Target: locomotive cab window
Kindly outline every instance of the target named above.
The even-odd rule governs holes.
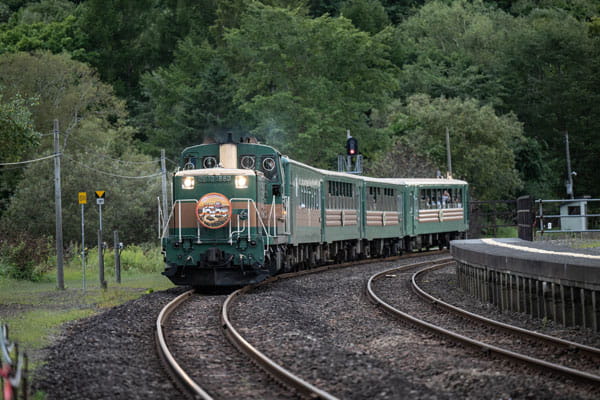
[[[239,164],[240,168],[245,169],[255,169],[256,165],[256,157],[253,155],[242,155],[239,160]]]
[[[194,154],[189,154],[184,157],[183,162],[183,168],[184,170],[195,169],[197,168],[197,156]]]
[[[272,181],[278,181],[278,168],[277,157],[274,155],[261,156],[259,161],[257,159],[257,169],[263,172],[266,178]]]
[[[206,156],[202,158],[202,167],[206,169],[215,168],[218,166],[219,162],[218,163],[218,158],[214,156]]]

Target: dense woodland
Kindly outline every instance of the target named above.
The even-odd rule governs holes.
[[[54,234],[54,187],[52,158],[22,165],[13,163],[52,155],[53,120],[58,118],[61,134],[62,187],[65,240],[78,240],[80,223],[77,191],[106,190],[105,230],[118,229],[126,242],[152,241],[157,237],[156,208],[160,185],[158,155],[165,149],[171,171],[182,148],[231,131],[237,136],[251,134],[293,158],[323,168],[335,169],[337,154],[343,153],[347,128],[358,139],[368,173],[377,176],[433,177],[436,170],[446,170],[445,133],[450,132],[454,177],[469,180],[474,199],[507,199],[526,193],[541,198],[564,198],[566,177],[565,132],[569,133],[575,195],[600,196],[600,66],[600,3],[596,0],[436,1],[347,0],[53,0],[5,0],[0,3],[0,230],[0,240],[30,240]],[[86,210],[90,235],[97,226],[97,210],[91,203]]]

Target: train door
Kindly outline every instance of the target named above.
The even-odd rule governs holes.
[[[403,235],[406,231],[404,213],[404,205],[403,192],[405,191],[400,188],[397,188],[396,203],[398,215],[398,220],[399,226],[401,230],[400,235]]]

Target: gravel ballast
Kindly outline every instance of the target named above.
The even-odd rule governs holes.
[[[279,281],[258,289],[237,301],[233,308],[233,321],[253,345],[284,366],[320,388],[344,399],[379,399],[524,398],[596,398],[595,393],[588,387],[496,359],[482,358],[477,353],[397,321],[376,308],[364,295],[368,276],[399,263],[412,263],[412,260],[364,265]],[[97,315],[68,325],[55,343],[47,349],[46,363],[35,372],[34,390],[44,392],[47,399],[142,399],[177,399],[183,396],[166,377],[154,348],[154,324],[161,308],[186,288],[153,293]],[[552,323],[530,320],[528,316],[515,313],[499,313],[493,308],[466,295],[457,288],[453,269],[445,269],[432,275],[423,286],[433,294],[451,303],[502,321],[594,346],[600,347],[600,337],[588,331],[555,327]],[[238,355],[217,355],[226,363]],[[391,295],[402,296],[401,289],[391,289]],[[216,303],[210,306],[212,313],[219,307]],[[272,398],[281,398],[281,394],[271,393]]]
[[[394,399],[407,397],[425,399],[464,398],[595,398],[596,394],[588,387],[511,364],[507,361],[483,357],[477,352],[462,347],[397,321],[374,307],[364,296],[367,279],[377,271],[393,267],[389,263],[366,265],[280,281],[242,298],[234,310],[234,321],[252,344],[272,358],[310,382],[340,398],[349,399]],[[396,287],[390,295],[402,296],[402,290]]]
[[[72,323],[65,328],[60,338],[47,349],[47,357],[43,366],[36,372],[32,390],[44,392],[47,400],[56,399],[181,399],[181,394],[166,377],[155,350],[154,337],[154,328],[159,311],[167,303],[184,290],[180,288],[152,293],[94,316]]]

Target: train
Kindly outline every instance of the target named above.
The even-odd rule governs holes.
[[[237,141],[229,140],[192,146],[182,150],[177,171],[173,174],[171,210],[161,236],[162,251],[165,262],[164,275],[177,285],[187,285],[200,288],[236,287],[260,282],[273,275],[327,264],[368,258],[385,257],[435,247],[448,247],[451,240],[463,238],[468,228],[468,182],[459,179],[376,178],[315,168],[287,157],[273,148],[248,136]]]

